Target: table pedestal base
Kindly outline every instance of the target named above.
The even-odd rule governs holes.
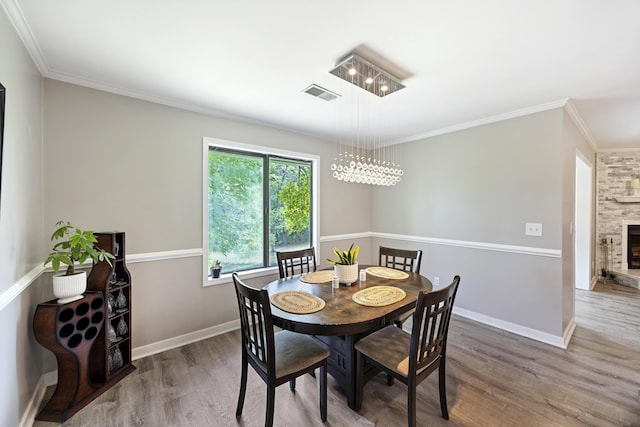
[[[358,410],[356,399],[357,370],[355,344],[358,340],[375,331],[353,335],[341,336],[314,336],[315,339],[319,341],[329,349],[330,353],[328,360],[328,372],[336,381],[343,391],[347,399],[348,406],[354,410]]]

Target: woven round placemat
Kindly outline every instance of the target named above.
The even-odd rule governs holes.
[[[301,281],[312,284],[319,284],[331,282],[331,280],[334,274],[334,270],[324,270],[322,271],[313,272],[302,275],[300,278]]]
[[[284,291],[271,295],[270,300],[272,304],[284,311],[296,314],[308,314],[322,310],[325,306],[325,301],[320,298],[306,292],[296,291]]]
[[[372,287],[361,290],[353,294],[352,299],[356,303],[367,306],[378,307],[389,305],[402,300],[406,295],[405,291],[396,287],[388,286],[374,286]]]
[[[366,269],[367,273],[378,277],[390,279],[405,279],[409,277],[409,274],[403,271],[393,269],[386,267],[375,266],[373,267],[369,267]]]

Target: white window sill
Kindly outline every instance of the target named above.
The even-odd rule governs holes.
[[[237,273],[242,280],[247,279],[269,276],[275,274],[279,274],[277,267],[269,267],[265,268],[243,271]],[[219,275],[221,276],[215,279],[210,276],[207,277],[203,284],[203,287],[206,287],[233,283],[232,273],[227,273]]]

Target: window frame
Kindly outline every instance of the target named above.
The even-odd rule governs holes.
[[[318,249],[320,231],[319,220],[319,184],[320,156],[312,154],[286,150],[270,147],[243,143],[208,137],[203,137],[202,164],[203,169],[202,192],[202,217],[203,221],[202,232],[202,266],[201,270],[203,287],[218,285],[232,282],[231,273],[222,274],[220,278],[214,279],[209,276],[208,265],[208,255],[209,251],[208,242],[209,219],[208,206],[208,185],[209,171],[208,156],[210,147],[214,147],[253,154],[276,156],[311,162],[311,183],[312,195],[311,199],[312,245]],[[278,273],[277,265],[242,271],[238,273],[244,278],[260,277]]]

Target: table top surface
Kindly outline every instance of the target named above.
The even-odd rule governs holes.
[[[310,293],[324,300],[326,305],[322,310],[308,314],[297,314],[286,312],[271,304],[271,308],[274,324],[282,328],[306,334],[321,335],[352,335],[373,330],[389,323],[399,315],[414,308],[419,292],[428,292],[432,290],[432,284],[427,278],[416,273],[407,272],[409,277],[405,279],[389,279],[367,274],[367,280],[362,282],[359,280],[350,286],[341,285],[337,289],[332,288],[331,283],[313,284],[300,281],[300,275],[274,281],[264,287],[270,295],[285,291],[298,291]],[[360,305],[352,300],[353,294],[359,291],[374,286],[393,286],[405,291],[406,297],[400,301],[392,304],[380,307],[375,307]]]

